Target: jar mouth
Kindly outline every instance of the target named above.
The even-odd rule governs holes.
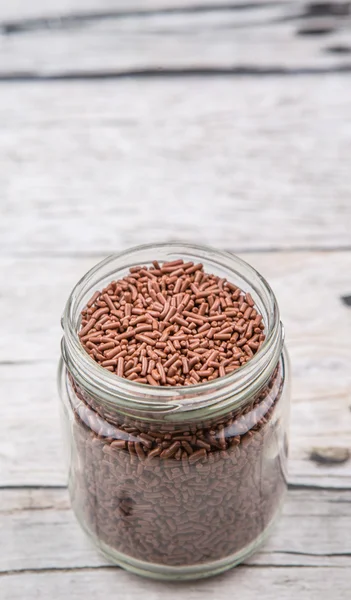
[[[241,394],[245,388],[265,373],[270,373],[269,366],[272,362],[272,370],[277,363],[283,347],[283,334],[276,298],[268,282],[250,265],[232,253],[203,246],[174,242],[138,246],[114,255],[109,256],[87,272],[74,287],[68,299],[61,322],[64,333],[62,344],[62,355],[68,369],[82,387],[113,404],[126,404],[136,408],[148,405],[151,409],[166,411],[182,408],[194,408],[194,404],[212,404],[216,399]],[[95,291],[104,287],[113,280],[122,277],[128,273],[130,267],[151,264],[153,260],[168,261],[183,258],[203,263],[206,271],[226,278],[246,292],[250,292],[264,321],[266,338],[260,349],[251,360],[235,371],[215,380],[186,386],[166,387],[138,383],[117,376],[96,363],[83,348],[78,335],[81,311]]]

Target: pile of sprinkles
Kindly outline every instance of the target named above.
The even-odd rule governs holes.
[[[205,272],[203,265],[178,259],[160,264],[156,259],[151,266],[136,266],[131,268],[128,275],[111,283],[101,291],[96,291],[83,310],[79,335],[83,347],[98,364],[119,376],[139,383],[157,386],[184,386],[198,384],[224,376],[238,369],[253,357],[260,348],[265,338],[262,315],[256,309],[251,295],[225,279]]]

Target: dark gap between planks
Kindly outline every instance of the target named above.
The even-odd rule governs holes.
[[[288,491],[310,491],[345,492],[351,492],[351,487],[329,486],[322,486],[314,484],[310,484],[288,483]],[[17,484],[19,485],[13,484],[6,485],[0,485],[0,491],[12,490],[16,491],[29,490],[67,490],[69,486],[61,484],[54,485],[46,484]]]
[[[62,573],[69,572],[67,573],[85,571],[102,571],[122,569],[116,564],[107,565],[103,565],[74,567],[47,567],[41,568],[13,569],[4,571],[0,571],[0,578],[4,576],[19,575],[48,573],[55,573],[60,572]],[[291,569],[301,568],[316,569],[344,569],[342,568],[349,569],[350,567],[346,565],[340,565],[336,566],[332,565],[286,564],[279,565],[271,562],[257,564],[243,563],[235,567],[237,569]],[[189,588],[189,583],[185,581],[174,582],[178,589],[182,587],[188,590]],[[216,576],[217,581],[221,577],[223,578],[227,576],[227,572]],[[320,555],[323,557],[334,556],[332,555]],[[280,554],[289,554],[283,552]],[[269,553],[260,553],[264,555]]]
[[[253,76],[261,78],[275,76],[287,77],[306,76],[315,76],[337,74],[351,74],[351,64],[328,67],[314,67],[288,68],[276,66],[270,67],[239,66],[235,67],[201,67],[179,68],[150,68],[121,71],[79,71],[66,73],[46,74],[31,72],[5,73],[0,74],[0,83],[33,83],[38,82],[75,81],[113,80],[136,79],[158,79],[191,78],[199,77],[203,78],[236,77],[240,78]]]

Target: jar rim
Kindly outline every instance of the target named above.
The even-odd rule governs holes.
[[[69,371],[83,388],[111,406],[141,410],[152,410],[158,412],[188,411],[214,405],[229,396],[239,401],[245,389],[255,381],[260,382],[264,373],[269,375],[277,363],[282,351],[284,337],[276,298],[268,282],[257,270],[233,253],[214,249],[210,247],[179,242],[140,245],[107,257],[89,270],[74,287],[67,301],[61,321],[64,334],[62,341],[62,356]],[[266,328],[266,338],[260,349],[250,360],[237,370],[224,376],[211,381],[185,386],[163,387],[134,382],[120,377],[105,369],[92,359],[83,347],[78,335],[80,311],[89,299],[93,288],[104,287],[117,276],[123,276],[122,271],[127,272],[130,267],[139,264],[151,264],[152,260],[173,260],[173,257],[193,259],[203,263],[207,271],[213,265],[217,271],[227,272],[227,279],[240,286],[239,279],[248,285],[255,302],[263,316]]]

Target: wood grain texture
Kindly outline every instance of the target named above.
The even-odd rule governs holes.
[[[114,3],[113,8],[106,2],[102,6],[96,1],[93,11],[88,3],[82,13],[72,2],[72,9],[61,7],[56,19],[50,18],[51,9],[45,19],[45,9],[36,8],[41,19],[24,21],[3,22],[2,50],[0,60],[0,77],[32,77],[113,76],[120,74],[150,71],[227,69],[235,71],[242,69],[255,72],[284,70],[288,72],[336,69],[351,69],[351,63],[348,54],[326,52],[326,46],[346,44],[350,36],[351,14],[346,4],[344,14],[326,14],[313,22],[307,6],[301,2],[268,2],[240,3],[187,4],[182,2],[133,6],[126,8],[125,3]],[[329,35],[313,35],[313,31],[324,31]]]
[[[351,447],[351,383],[349,334],[351,319],[351,312],[339,298],[350,289],[351,252],[309,253],[263,253],[242,255],[268,279],[276,292],[285,328],[292,365],[293,387],[293,402],[291,418],[291,446],[290,481],[299,484],[338,487],[351,487],[351,461],[335,466],[321,465],[308,460],[313,446],[329,446]],[[52,485],[66,483],[59,423],[56,384],[56,368],[59,354],[60,320],[64,304],[73,285],[97,259],[85,258],[42,258],[38,259],[2,259],[0,263],[3,279],[7,284],[6,293],[0,299],[0,313],[4,319],[0,345],[0,386],[2,398],[6,398],[0,423],[0,485]],[[33,320],[33,315],[41,315],[38,319]],[[327,306],[321,301],[328,298]]]
[[[8,549],[0,558],[0,574],[16,571],[23,578],[23,571],[51,569],[69,570],[101,567],[110,565],[105,558],[97,552],[76,521],[70,506],[67,490],[0,490],[0,525],[3,543]],[[290,491],[287,496],[282,516],[272,535],[259,552],[248,560],[247,564],[254,566],[281,567],[297,566],[330,567],[351,567],[351,542],[349,534],[349,525],[351,518],[351,491]]]
[[[46,15],[57,17],[61,15],[84,14],[118,11],[151,11],[189,8],[189,6],[218,8],[226,6],[236,9],[241,7],[245,8],[249,4],[253,4],[265,6],[273,3],[268,0],[259,0],[254,3],[250,3],[246,0],[235,0],[235,2],[223,2],[223,0],[201,0],[201,2],[192,3],[187,0],[38,0],[28,3],[28,0],[11,0],[11,2],[3,3],[0,8],[0,16],[1,20],[12,20],[35,19],[43,17]],[[291,5],[297,0],[281,0],[279,4]]]
[[[0,5],[0,274],[4,283],[0,295],[0,393],[2,400],[0,427],[0,600],[105,600],[109,598],[160,600],[220,600],[234,596],[244,600],[350,600],[351,459],[340,465],[322,465],[309,460],[312,446],[351,448],[350,308],[339,299],[351,293],[351,172],[347,161],[351,151],[351,79],[350,8],[347,2],[258,1],[120,0],[11,0]],[[80,530],[69,507],[56,386],[56,368],[59,355],[60,319],[66,298],[75,282],[100,258],[135,244],[176,239],[204,243],[241,252],[269,280],[278,297],[292,362],[293,398],[291,417],[290,488],[281,520],[267,544],[243,566],[212,580],[175,585],[142,580],[108,564]],[[50,78],[74,79],[49,84]],[[101,81],[73,81],[77,78],[97,78]],[[316,73],[335,72],[328,79]],[[187,72],[188,78],[170,76]],[[120,78],[132,73],[139,78]]]
[[[38,600],[70,598],[70,600],[85,600],[88,594],[92,600],[105,600],[108,596],[126,600],[135,600],[141,597],[151,600],[188,600],[199,600],[205,598],[226,598],[233,588],[240,596],[241,600],[250,600],[259,597],[263,600],[272,600],[272,592],[281,600],[305,600],[330,600],[334,598],[341,600],[349,600],[349,567],[316,568],[312,567],[264,567],[244,565],[232,571],[212,579],[190,583],[174,584],[149,581],[145,581],[122,570],[103,568],[82,570],[38,572],[24,574],[20,577],[16,574],[1,576],[3,600],[22,600],[24,588],[28,597]]]
[[[304,79],[246,79],[242,81],[218,80],[214,83],[207,80],[137,82],[64,83],[2,86],[0,97],[0,185],[1,191],[0,250],[8,254],[106,254],[140,243],[179,239],[239,250],[282,248],[351,247],[351,205],[350,201],[351,173],[347,160],[351,152],[351,80],[342,75],[328,78]]]

